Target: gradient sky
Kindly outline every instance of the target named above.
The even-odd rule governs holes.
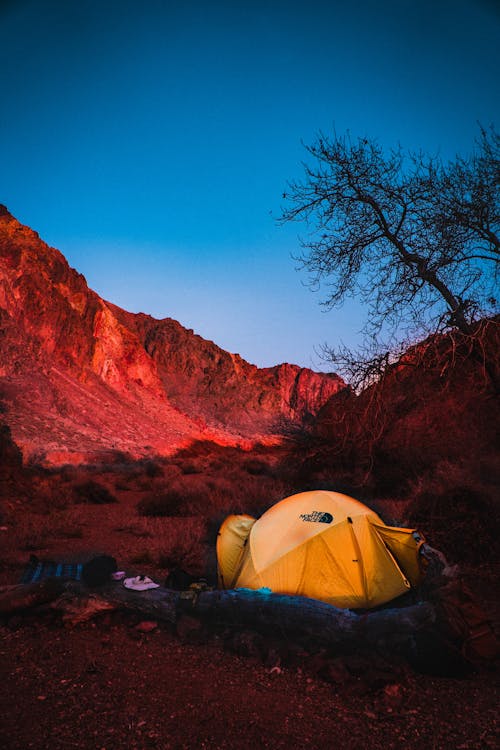
[[[101,296],[131,311],[172,318],[261,367],[285,361],[328,370],[316,352],[323,342],[355,344],[364,312],[354,303],[326,314],[320,307],[321,293],[309,290],[291,255],[298,252],[299,225],[279,227],[276,222],[287,180],[301,175],[302,142],[311,143],[319,130],[378,138],[383,145],[427,150],[447,158],[471,150],[478,124],[500,124],[500,4],[494,0],[305,0],[205,0],[0,0],[0,199],[20,221],[33,227],[50,244],[58,248]]]

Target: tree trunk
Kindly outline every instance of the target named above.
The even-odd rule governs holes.
[[[127,589],[118,583],[111,583],[98,589],[89,589],[80,583],[49,579],[40,583],[6,588],[0,592],[0,612],[5,615],[34,607],[52,601],[52,608],[61,612],[65,622],[73,624],[87,620],[104,611],[123,609],[136,612],[143,616],[175,624],[182,615],[188,614],[211,624],[251,628],[288,637],[309,638],[318,646],[349,645],[356,643],[374,643],[391,636],[408,636],[425,627],[432,627],[435,620],[434,606],[428,601],[406,607],[386,609],[359,615],[349,610],[339,609],[320,601],[303,597],[282,595],[244,589],[228,590],[176,592],[162,587],[141,592]]]
[[[432,626],[435,620],[434,606],[428,601],[406,607],[381,610],[358,615],[350,610],[337,608],[318,600],[297,596],[280,595],[244,589],[237,590],[202,592],[192,606],[192,613],[196,616],[220,623],[251,627],[261,630],[270,631],[289,637],[311,637],[319,646],[348,645],[355,642],[374,643],[387,636],[407,636],[426,626]]]
[[[59,597],[64,593],[66,585],[64,581],[58,578],[47,578],[45,580],[35,583],[6,586],[0,587],[0,615],[7,615],[39,606],[53,601]]]

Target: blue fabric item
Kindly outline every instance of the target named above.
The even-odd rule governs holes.
[[[82,569],[83,565],[75,563],[58,563],[50,561],[43,562],[32,556],[27,566],[23,572],[20,582],[24,584],[35,582],[51,577],[58,577],[76,580],[81,580]]]

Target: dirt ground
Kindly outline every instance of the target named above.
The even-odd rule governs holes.
[[[0,623],[0,747],[6,750],[120,750],[224,748],[238,750],[265,748],[339,748],[343,750],[405,748],[418,750],[494,748],[500,745],[498,730],[500,679],[493,667],[462,678],[441,678],[416,673],[404,666],[379,682],[341,669],[327,681],[312,664],[290,664],[240,655],[216,634],[204,642],[194,644],[160,623],[150,632],[141,632],[139,616],[116,612],[70,628],[56,615],[12,616]],[[197,550],[203,532],[190,519],[143,519],[135,513],[140,494],[129,492],[109,506],[78,505],[30,512],[15,501],[5,507],[1,537],[0,584],[17,583],[31,551],[43,559],[65,559],[98,550],[116,556],[120,567],[145,573],[162,582],[167,570],[161,563],[164,550],[176,545],[182,536],[184,545]],[[492,568],[469,572],[469,579],[487,606],[494,606]],[[185,539],[190,527],[192,540]]]
[[[198,645],[186,644],[162,625],[150,633],[139,632],[136,619],[122,615],[109,616],[68,629],[56,620],[41,623],[31,618],[12,618],[1,630],[2,681],[0,690],[1,746],[7,750],[70,750],[116,750],[220,748],[345,748],[450,748],[465,749],[498,747],[498,708],[500,695],[498,673],[489,670],[465,679],[436,678],[403,671],[396,682],[371,690],[363,680],[352,679],[343,684],[331,684],[299,668],[270,667],[228,652],[216,640]]]

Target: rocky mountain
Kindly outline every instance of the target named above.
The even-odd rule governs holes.
[[[89,288],[83,276],[70,267],[62,254],[42,241],[36,232],[18,222],[3,205],[0,209],[0,399],[3,423],[10,428],[15,443],[21,448],[25,460],[53,464],[99,460],[122,453],[135,457],[158,454],[164,455],[194,439],[211,439],[226,445],[270,440],[311,420],[334,394],[345,387],[343,382],[336,374],[323,374],[285,363],[271,368],[258,368],[197,335],[170,318],[156,320],[148,315],[130,313],[104,300]]]
[[[483,489],[485,494],[498,497],[500,486],[499,428],[500,422],[500,403],[497,390],[500,342],[500,317],[478,321],[473,337],[454,332],[446,335],[432,336],[409,349],[399,361],[390,367],[378,382],[356,395],[347,388],[334,395],[318,413],[312,432],[324,445],[321,455],[314,458],[320,472],[333,471],[338,478],[343,475],[364,485],[370,484],[376,493],[383,496],[394,492],[403,495],[428,481],[432,486],[435,476],[441,476],[445,485],[456,483]]]

